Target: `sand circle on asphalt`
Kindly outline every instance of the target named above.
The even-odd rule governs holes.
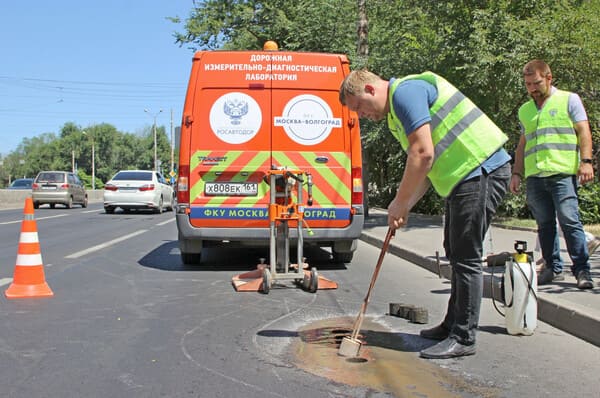
[[[338,353],[342,338],[351,334],[354,319],[345,317],[319,320],[306,325],[298,331],[299,338],[292,343],[292,354],[295,365],[310,373],[352,386],[359,386],[392,393],[399,397],[457,397],[473,394],[480,397],[495,397],[499,391],[493,388],[476,386],[432,361],[421,359],[417,350],[404,343],[402,333],[395,333],[388,330],[382,325],[365,318],[363,322],[359,338],[362,342],[357,358],[342,357]]]

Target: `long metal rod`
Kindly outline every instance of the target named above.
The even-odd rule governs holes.
[[[377,263],[366,295],[362,305],[360,311],[354,324],[351,339],[356,340],[359,332],[362,325],[363,319],[366,312],[367,306],[370,299],[371,292],[373,288],[382,264],[385,254],[386,253],[391,239],[394,235],[395,231],[389,227],[377,262]]]

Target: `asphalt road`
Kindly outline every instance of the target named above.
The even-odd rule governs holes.
[[[200,266],[183,266],[180,261],[173,212],[106,215],[97,203],[86,209],[38,209],[35,213],[47,281],[55,296],[48,299],[0,299],[0,396],[7,397],[424,397],[428,396],[495,397],[598,396],[599,348],[541,322],[533,337],[507,336],[502,319],[487,299],[483,304],[476,356],[454,360],[429,361],[418,358],[418,351],[432,343],[417,336],[421,326],[387,314],[389,302],[405,302],[428,308],[431,327],[443,316],[450,285],[430,272],[388,254],[369,305],[365,327],[373,330],[370,351],[375,357],[366,363],[344,362],[335,355],[337,349],[308,344],[302,337],[302,329],[321,327],[326,320],[354,319],[362,303],[379,250],[361,241],[352,265],[330,263],[328,252],[318,249],[306,250],[307,261],[323,275],[339,283],[339,288],[312,294],[291,286],[273,288],[269,294],[234,292],[230,277],[254,268],[260,257],[268,257],[266,251],[243,249],[208,249]],[[5,291],[13,274],[23,210],[0,210],[0,290]],[[308,360],[302,355],[316,348],[318,355]],[[332,365],[343,368],[344,372],[327,372]],[[421,369],[419,376],[408,376],[413,369]],[[435,394],[431,386],[443,389],[444,394]],[[409,381],[393,382],[405,376]]]

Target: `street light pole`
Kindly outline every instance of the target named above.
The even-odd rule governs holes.
[[[153,130],[154,150],[154,171],[158,171],[157,152],[157,140],[156,123],[156,119],[158,115],[162,112],[161,108],[156,114],[152,115],[149,111],[148,109],[144,109],[144,112],[148,113],[152,118],[153,116]]]
[[[92,137],[92,190],[95,190],[95,142],[93,134]]]
[[[174,171],[174,150],[173,131],[173,109],[171,109],[171,114],[170,133],[170,141],[171,157],[170,162],[171,160],[170,167],[170,173]]]
[[[95,146],[94,135],[90,134],[89,137],[91,137],[92,145],[92,190],[95,190]],[[82,135],[84,135],[88,136],[87,132],[86,131],[82,131]]]

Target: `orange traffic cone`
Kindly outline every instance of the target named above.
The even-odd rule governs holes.
[[[54,295],[52,291],[46,282],[44,272],[38,237],[37,226],[34,217],[33,203],[31,197],[26,198],[24,212],[24,218],[22,222],[21,231],[14,274],[13,282],[5,292],[6,297],[10,299],[16,298],[33,297],[49,297]]]

